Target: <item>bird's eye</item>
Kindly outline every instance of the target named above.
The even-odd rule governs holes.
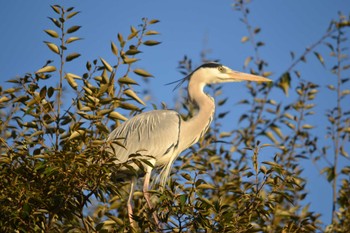
[[[225,73],[226,71],[226,70],[223,66],[219,66],[218,69],[221,73]]]

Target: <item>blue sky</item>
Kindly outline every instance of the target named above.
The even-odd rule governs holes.
[[[164,84],[182,77],[176,68],[180,59],[185,55],[193,59],[194,64],[199,65],[199,54],[204,49],[210,49],[209,58],[219,59],[224,64],[234,69],[242,71],[245,58],[252,54],[252,49],[249,45],[240,43],[241,37],[247,35],[246,27],[239,21],[240,13],[232,9],[233,1],[186,0],[170,1],[159,0],[149,1],[134,0],[124,1],[115,1],[111,0],[99,1],[85,0],[87,1],[55,1],[55,3],[67,6],[74,6],[82,13],[71,20],[75,24],[84,26],[75,34],[85,39],[71,46],[69,50],[78,52],[83,55],[67,66],[69,72],[80,74],[84,72],[85,62],[101,57],[112,63],[114,57],[110,50],[110,41],[116,41],[118,31],[124,34],[129,33],[130,25],[138,26],[142,17],[161,20],[152,28],[162,33],[155,38],[162,41],[161,45],[151,48],[145,48],[144,53],[139,57],[143,60],[136,65],[146,69],[156,77],[150,84],[152,98],[150,102],[158,105],[162,101],[167,102],[169,107],[173,106],[174,93],[170,95],[172,88]],[[291,64],[290,51],[300,55],[305,49],[321,37],[325,32],[331,19],[338,19],[337,12],[343,10],[345,15],[349,14],[350,6],[350,1],[338,0],[310,0],[306,1],[284,0],[255,0],[249,5],[251,12],[251,24],[263,28],[257,39],[267,43],[260,51],[261,57],[269,62],[268,70],[276,74],[272,79],[276,79]],[[1,33],[0,54],[0,85],[7,85],[3,81],[28,72],[34,72],[42,66],[47,59],[57,59],[42,42],[51,39],[42,31],[53,27],[47,16],[54,16],[48,3],[41,1],[6,1],[0,9],[1,20],[0,29]],[[330,219],[331,203],[331,187],[318,173],[316,168],[310,163],[306,162],[305,166],[307,171],[305,175],[310,182],[308,187],[310,191],[311,209],[323,214],[322,220],[327,223]],[[331,76],[329,71],[323,68],[314,56],[310,56],[306,65],[302,64],[298,67],[301,71],[304,79],[309,80],[324,86],[330,82]],[[240,96],[239,87],[229,85],[224,87],[225,96],[230,97],[230,106],[234,106]],[[335,97],[330,94],[318,97],[317,102],[332,101]],[[318,50],[324,57],[328,56],[329,50],[321,46]],[[319,121],[315,123],[322,131],[324,122]],[[274,98],[285,98],[288,103],[288,97],[281,94]],[[232,119],[236,120],[232,112]]]

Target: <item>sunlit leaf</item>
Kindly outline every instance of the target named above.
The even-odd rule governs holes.
[[[161,42],[153,40],[146,40],[148,41],[144,41],[143,44],[147,46],[154,46],[160,44]]]
[[[49,42],[44,42],[48,47],[50,50],[57,54],[60,54],[60,50],[58,46],[56,44]]]
[[[114,55],[118,56],[118,49],[116,45],[112,42],[111,43],[111,49]]]
[[[150,30],[146,32],[145,31],[145,35],[157,35],[160,33],[154,30]]]
[[[106,69],[110,72],[114,71],[113,70],[112,66],[106,61],[102,58],[100,56],[100,59]]]
[[[323,66],[325,66],[323,57],[317,52],[314,52],[315,55],[322,65]]]
[[[47,73],[56,71],[56,67],[54,66],[46,66],[42,68],[35,72],[36,73]]]
[[[72,27],[68,28],[66,32],[69,33],[67,34],[73,33],[77,31],[81,28],[81,26],[73,25],[75,26],[70,26]]]
[[[78,11],[76,12],[72,12],[68,14],[66,18],[69,19],[73,17],[79,13],[81,12]]]
[[[8,102],[10,99],[10,98],[6,96],[2,96],[1,98],[0,96],[0,103]]]
[[[241,38],[241,42],[244,43],[248,41],[249,39],[249,37],[248,36],[244,36]]]
[[[44,30],[47,34],[54,38],[58,38],[59,36],[59,35],[56,31],[52,30],[51,30],[47,29],[49,30]]]
[[[53,22],[56,27],[61,28],[61,24],[57,19],[49,17],[49,19]]]
[[[61,7],[58,5],[52,5],[50,6],[57,14],[61,14]]]
[[[139,85],[138,84],[136,81],[129,77],[125,76],[123,77],[118,79],[119,84],[120,83],[127,84]]]
[[[160,22],[160,21],[156,19],[151,19],[153,20],[149,20],[148,23],[149,24],[155,24],[159,22]]]
[[[81,56],[79,53],[73,53],[69,54],[66,58],[67,63],[68,62],[73,60]]]
[[[135,58],[131,58],[125,57],[123,60],[125,64],[131,64],[139,60],[140,59]]]
[[[128,89],[124,91],[124,95],[125,94],[138,102],[143,105],[145,105],[145,104],[137,95],[133,90],[129,89]]]
[[[288,96],[288,92],[290,87],[291,77],[289,73],[290,72],[287,72],[283,74],[279,80],[278,84],[277,84],[279,88],[281,88],[286,95],[287,96]]]
[[[153,77],[153,75],[152,75],[146,71],[142,69],[134,69],[133,71],[134,73],[143,77]]]
[[[111,112],[109,115],[110,118],[116,119],[124,121],[128,120],[127,119],[127,118],[118,112]]]
[[[81,38],[77,37],[72,37],[68,38],[65,42],[67,44],[71,43],[78,40],[81,40]]]

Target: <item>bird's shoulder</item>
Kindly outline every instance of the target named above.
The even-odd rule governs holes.
[[[110,133],[109,138],[114,138],[121,135],[139,132],[151,132],[157,130],[158,134],[162,131],[167,131],[170,129],[176,130],[179,126],[181,119],[182,121],[180,114],[175,111],[171,110],[152,110],[154,111],[145,112],[137,115],[131,118],[116,128]]]

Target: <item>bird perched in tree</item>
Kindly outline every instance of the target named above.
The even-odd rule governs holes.
[[[195,104],[198,108],[197,114],[187,121],[183,120],[181,116],[178,112],[170,110],[158,110],[142,113],[126,121],[111,132],[107,140],[108,144],[106,151],[116,158],[116,163],[126,163],[134,168],[136,172],[144,173],[144,179],[143,190],[144,196],[150,209],[152,209],[149,192],[148,191],[152,168],[162,168],[156,180],[164,187],[174,162],[181,152],[185,150],[197,142],[205,133],[208,129],[214,117],[215,105],[214,99],[204,92],[204,87],[209,84],[246,81],[265,82],[272,81],[267,78],[235,71],[218,63],[205,63],[197,68],[190,74],[180,81],[180,86],[183,82],[188,81],[188,92],[189,100]],[[129,172],[128,176],[132,176],[130,192],[127,204],[130,223],[134,225],[132,215],[133,213],[131,204],[133,192],[137,177]],[[143,169],[132,161],[136,154],[143,165]],[[158,225],[157,214],[153,211],[153,216]],[[125,169],[127,174],[130,169]]]

